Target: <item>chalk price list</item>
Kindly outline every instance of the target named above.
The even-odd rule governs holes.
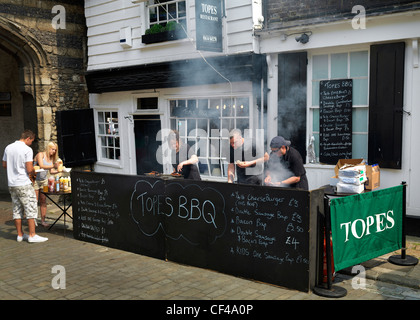
[[[230,233],[236,237],[236,245],[230,246],[230,253],[233,255],[250,257],[254,259],[272,261],[279,264],[289,263],[290,264],[298,264],[302,263],[309,264],[309,261],[298,252],[301,244],[300,235],[305,234],[305,229],[302,224],[302,216],[298,213],[299,205],[299,201],[293,198],[287,199],[283,197],[274,197],[268,194],[261,196],[256,196],[252,194],[242,194],[234,191],[231,195],[235,204],[231,209],[230,229]],[[280,247],[285,250],[279,250]]]
[[[76,181],[78,186],[76,190],[77,205],[79,213],[77,222],[80,230],[79,235],[83,238],[91,239],[105,244],[109,242],[107,234],[107,226],[113,225],[115,220],[119,218],[118,205],[107,201],[109,192],[103,179],[96,179],[92,180],[83,178],[77,178]]]

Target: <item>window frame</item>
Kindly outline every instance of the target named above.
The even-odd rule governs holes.
[[[185,29],[187,30],[188,13],[187,6],[187,0],[170,0],[160,3],[155,3],[151,4],[152,1],[148,1],[146,4],[146,14],[147,20],[146,22],[147,28],[151,28],[154,24],[162,24],[164,27],[168,22],[173,21],[175,21],[179,23],[180,20],[184,20],[186,22],[183,24]],[[176,4],[176,18],[167,16],[169,15],[168,10],[166,12],[167,19],[166,20],[162,20],[162,23],[159,19],[159,15],[157,15],[157,19],[156,22],[151,22],[151,18],[150,11],[151,8],[155,8],[159,11],[158,7],[161,6],[165,5],[167,9],[167,7],[171,4]],[[178,7],[180,2],[184,2],[185,4],[185,16],[180,18],[179,15],[179,9]]]
[[[229,152],[230,148],[229,137],[229,133],[237,124],[237,120],[244,119],[248,119],[248,129],[254,130],[254,113],[252,101],[252,95],[235,94],[231,96],[222,95],[201,97],[178,97],[168,98],[168,127],[172,130],[178,130],[179,121],[195,120],[195,128],[199,130],[198,121],[206,119],[207,123],[206,137],[200,136],[197,130],[193,136],[191,132],[187,126],[187,132],[180,132],[180,138],[191,146],[195,146],[195,154],[201,145],[197,138],[204,139],[206,146],[206,150],[209,154],[205,156],[197,155],[199,160],[203,166],[207,166],[208,174],[200,171],[202,179],[226,181],[227,177],[227,167],[230,159],[223,156],[223,152]],[[212,136],[211,129],[210,118],[202,117],[178,117],[172,114],[171,107],[171,101],[181,101],[182,99],[186,103],[191,100],[195,100],[197,104],[203,100],[207,100],[207,106],[213,101],[219,100],[221,102],[219,115],[217,119],[219,122],[219,137]],[[236,101],[242,99],[247,100],[248,106],[248,116],[237,115],[236,110],[234,115],[223,115],[224,106],[223,102],[231,100],[236,107]],[[213,157],[210,150],[213,140],[218,140],[219,152],[218,156]],[[222,132],[223,126],[223,120],[234,120],[234,127]],[[220,170],[220,176],[211,172],[215,169],[211,165],[216,165]],[[229,149],[222,151],[222,144]],[[176,128],[172,128],[175,121]],[[218,144],[216,142],[213,146]]]
[[[122,148],[121,117],[120,112],[118,108],[114,107],[115,108],[96,108],[94,113],[95,119],[95,127],[97,146],[97,156],[99,164],[118,168],[122,168],[122,154],[123,156]],[[106,117],[106,113],[110,113],[112,118],[114,113],[118,114],[117,115],[117,121],[118,131],[117,135],[113,135],[101,132],[100,125],[104,125],[106,131],[107,126]],[[110,149],[114,150],[115,154],[119,150],[119,158],[109,158],[103,155],[103,148]],[[113,139],[113,145],[107,146],[109,145],[103,146],[103,138],[109,138]],[[103,117],[104,121],[100,121],[100,113],[103,113]],[[117,138],[119,141],[119,145],[115,144]]]
[[[319,124],[319,99],[317,104],[314,104],[313,100],[314,88],[314,81],[319,82],[323,80],[339,79],[341,78],[357,80],[365,80],[366,84],[366,104],[354,104],[354,98],[352,107],[353,115],[355,111],[365,110],[366,117],[364,120],[366,121],[365,125],[366,131],[353,131],[356,125],[355,117],[353,117],[353,124],[352,135],[353,139],[352,154],[352,158],[362,158],[366,160],[368,159],[369,137],[369,90],[370,68],[370,46],[360,46],[362,47],[357,47],[334,50],[315,50],[311,52],[308,52],[308,72],[307,85],[308,89],[307,98],[307,110],[308,114],[307,121],[308,134],[309,138],[314,135],[316,141],[315,145],[316,161],[315,163],[310,163],[308,158],[307,164],[329,166],[319,162],[319,129],[315,132],[314,123],[315,112],[318,114],[318,126]],[[351,76],[351,53],[356,53],[359,52],[366,52],[367,54],[366,76]],[[331,74],[331,55],[347,54],[347,77],[333,78]],[[327,77],[314,80],[313,76],[314,60],[314,56],[321,56],[325,54],[328,58],[328,73]],[[361,148],[355,144],[355,138],[360,137],[361,135],[366,140],[363,152],[355,151],[355,148]],[[353,80],[353,95],[355,94]]]

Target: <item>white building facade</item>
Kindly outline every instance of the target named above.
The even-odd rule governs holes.
[[[85,1],[88,32],[88,65],[87,78],[90,95],[90,105],[94,110],[95,124],[97,132],[97,152],[98,160],[95,165],[95,171],[139,174],[154,171],[171,171],[171,167],[162,168],[156,155],[157,147],[161,144],[159,132],[169,129],[178,130],[182,139],[197,148],[200,171],[203,179],[226,181],[227,162],[224,154],[229,143],[227,132],[234,128],[251,129],[261,128],[263,110],[261,93],[264,89],[265,57],[256,53],[253,31],[258,25],[258,19],[254,19],[252,1],[228,1],[224,3],[217,1],[197,1],[198,9],[195,1],[188,0],[160,1],[93,1]],[[196,49],[196,10],[220,22],[222,34],[219,40],[222,49],[218,52],[200,51]],[[177,38],[155,43],[145,43],[147,30],[158,22],[162,25],[167,25],[172,21],[180,25]]]
[[[305,159],[310,189],[315,189],[330,183],[330,177],[334,175],[334,165],[319,162],[319,86],[321,81],[333,79],[353,79],[352,130],[352,158],[369,159],[370,143],[375,135],[369,117],[372,101],[372,57],[378,45],[403,43],[403,97],[401,145],[401,156],[388,168],[381,168],[381,187],[395,186],[404,181],[408,182],[407,213],[411,216],[420,216],[420,198],[415,196],[420,184],[420,170],[414,161],[420,157],[420,144],[414,140],[420,132],[420,75],[418,41],[420,37],[420,8],[413,7],[403,11],[363,16],[363,11],[349,12],[346,18],[324,21],[315,19],[292,23],[276,23],[267,19],[274,14],[267,7],[272,2],[244,1],[207,1],[207,4],[220,3],[221,14],[222,50],[217,52],[196,49],[196,0],[150,1],[115,0],[111,1],[87,0],[84,5],[88,30],[88,60],[87,81],[90,94],[90,107],[94,110],[97,156],[95,171],[128,174],[139,174],[155,170],[169,171],[170,167],[160,167],[156,156],[157,146],[161,144],[159,132],[167,129],[178,130],[182,139],[197,148],[202,179],[226,181],[226,132],[234,128],[264,130],[264,148],[269,151],[267,141],[279,134],[291,139]],[[144,36],[154,24],[166,25],[175,20],[181,27],[181,37],[155,43],[144,43]],[[315,138],[316,162],[307,158],[306,152],[311,137]],[[310,40],[304,44],[294,39],[306,33]]]

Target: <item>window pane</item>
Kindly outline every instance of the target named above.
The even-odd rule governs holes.
[[[350,55],[350,77],[357,77],[368,76],[368,52],[366,51],[362,51],[358,52],[351,52]]]
[[[352,147],[352,157],[354,158],[358,158],[367,159],[368,143],[368,134],[353,134],[352,137],[353,142]]]
[[[368,105],[368,79],[353,79],[353,105]]]
[[[315,132],[319,132],[319,109],[313,109],[313,131]]]
[[[157,7],[158,9],[159,17],[159,21],[162,22],[166,22],[167,20],[166,5]]]
[[[176,3],[170,3],[172,4],[168,4],[168,12],[169,20],[176,20],[177,16],[176,5]]]
[[[199,100],[198,101],[198,108],[201,109],[209,109],[209,101],[206,99],[201,99]]]
[[[187,132],[190,136],[192,130],[195,130],[196,128],[196,120],[194,119],[188,119],[187,122]]]
[[[352,131],[355,132],[368,132],[368,109],[366,108],[353,108],[352,113]]]
[[[208,123],[207,119],[198,119],[197,122],[197,128],[205,131],[207,134],[207,135],[211,134],[208,132],[207,121]]]
[[[236,112],[237,116],[249,116],[249,99],[247,98],[240,98],[236,100]]]
[[[105,125],[103,124],[98,124],[99,133],[100,135],[105,134]]]
[[[332,54],[331,57],[331,79],[336,79],[347,78],[347,60],[348,56],[347,52],[342,54]]]
[[[234,130],[234,119],[222,119],[222,129],[226,129],[230,132],[233,128]]]
[[[101,146],[105,147],[106,145],[107,147],[107,137],[102,137],[100,138],[101,140]]]
[[[215,119],[211,118],[210,121],[210,130],[215,129],[220,130],[220,121],[219,119]]]
[[[242,134],[244,134],[244,131],[245,129],[249,129],[249,123],[248,119],[241,119],[241,118],[236,120],[236,128],[241,130]]]
[[[223,102],[222,112],[222,116],[234,116],[233,101],[233,99],[224,99]]]
[[[318,81],[313,81],[312,84],[312,106],[318,106],[319,104],[319,98],[320,82]]]
[[[178,17],[186,17],[186,6],[185,1],[182,1],[178,2]]]
[[[157,15],[156,13],[157,11],[155,7],[150,7],[149,9],[150,23],[153,23],[157,22]]]
[[[158,109],[158,98],[156,97],[152,97],[150,98],[138,98],[137,101],[137,109],[139,110],[154,109]],[[170,101],[171,103],[175,101]],[[171,106],[172,108],[172,103]]]
[[[328,79],[328,55],[319,55],[313,57],[313,79]]]

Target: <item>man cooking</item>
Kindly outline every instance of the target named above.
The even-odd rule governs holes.
[[[299,188],[305,190],[309,189],[306,173],[300,153],[294,148],[290,146],[292,143],[281,136],[277,136],[272,139],[270,146],[272,151],[269,158],[267,166],[266,177],[264,181],[266,185],[295,188]]]

